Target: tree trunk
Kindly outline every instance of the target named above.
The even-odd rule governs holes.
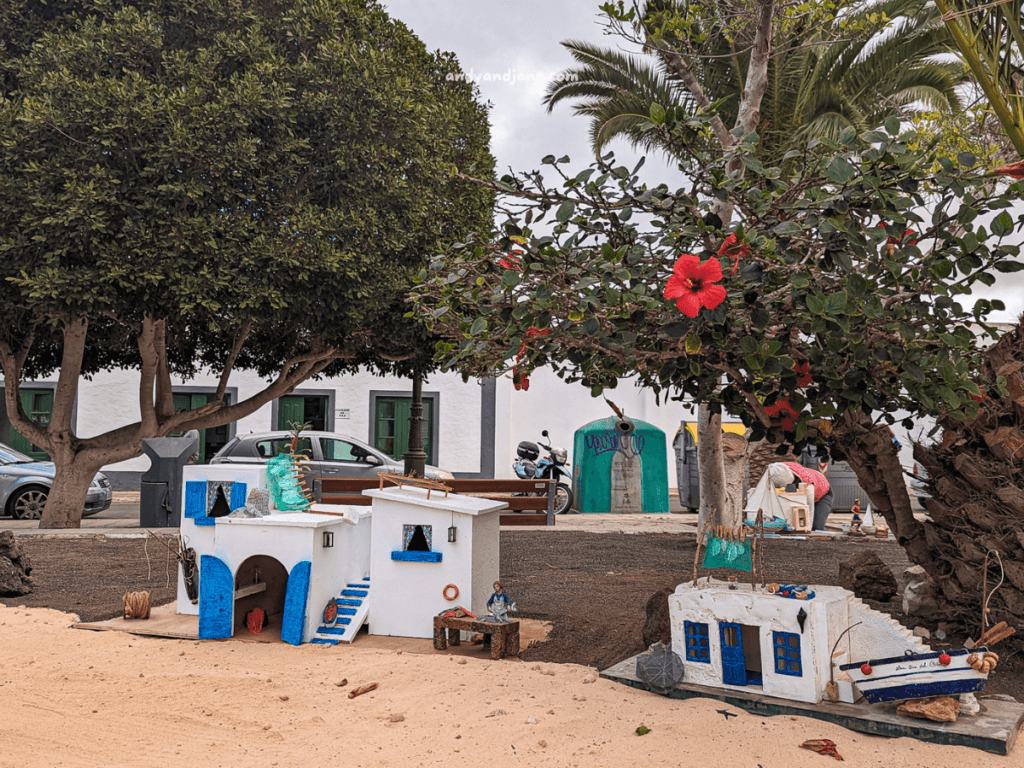
[[[90,484],[102,465],[73,456],[63,461],[56,462],[59,468],[49,493],[39,527],[45,529],[79,528]]]
[[[902,501],[910,502],[905,492],[900,497],[892,469],[882,464],[863,472],[854,462],[860,482],[895,531],[910,560],[923,567],[934,580],[943,598],[941,605],[947,619],[962,622],[975,637],[980,632],[986,552],[999,553],[1006,578],[991,598],[988,625],[1006,620],[1012,627],[1024,624],[1024,452],[1024,375],[1024,326],[1019,325],[980,357],[985,381],[994,382],[999,375],[1007,380],[1008,397],[999,397],[995,389],[988,389],[976,419],[959,421],[950,417],[939,418],[943,438],[931,446],[915,445],[914,457],[927,471],[928,499],[923,500],[930,520],[908,522]],[[988,560],[987,587],[990,591],[1000,579],[1000,570],[994,555]],[[871,479],[883,475],[884,489]],[[883,502],[895,501],[887,510]]]
[[[720,410],[712,410],[702,403],[698,406],[697,429],[697,450],[700,500],[698,530],[702,530],[706,521],[710,521],[710,525],[724,525],[735,528],[739,523],[740,509],[738,505],[731,509],[727,488],[723,448]]]

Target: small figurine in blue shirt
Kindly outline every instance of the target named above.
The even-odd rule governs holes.
[[[517,611],[516,605],[506,593],[502,584],[499,580],[493,583],[494,592],[488,600],[486,606],[489,611],[489,615],[483,620],[498,623],[508,623],[510,620],[507,615],[508,611]]]

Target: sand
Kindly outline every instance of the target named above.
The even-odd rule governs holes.
[[[1024,746],[1002,758],[967,748],[936,746],[913,740],[872,737],[804,718],[754,716],[711,700],[674,701],[596,678],[595,671],[581,666],[504,661],[342,646],[173,640],[71,629],[77,617],[51,610],[0,607],[0,767],[41,766],[257,766],[458,766],[702,766],[782,768],[835,765],[833,759],[797,748],[805,739],[832,738],[849,766],[921,767],[1024,766]],[[354,699],[347,698],[353,686],[376,681],[379,689]],[[634,733],[641,723],[652,730],[644,736]],[[718,709],[737,712],[726,719]]]

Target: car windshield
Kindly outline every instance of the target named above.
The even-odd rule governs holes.
[[[4,444],[0,444],[0,460],[3,464],[30,463],[34,461],[31,457],[24,455]]]

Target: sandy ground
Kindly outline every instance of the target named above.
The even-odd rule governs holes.
[[[675,701],[596,678],[593,670],[581,666],[463,658],[351,647],[169,640],[72,629],[73,616],[55,611],[0,606],[0,766],[224,766],[429,766],[434,764],[508,766],[701,766],[782,768],[832,765],[833,759],[797,748],[807,738],[832,738],[849,766],[899,766],[929,768],[1005,765],[1024,766],[1024,747],[1005,759],[962,747],[941,747],[907,739],[891,740],[854,733],[832,725],[795,717],[760,718],[709,700]],[[354,686],[377,681],[379,689],[351,700],[346,696]],[[641,723],[652,730],[644,736],[634,733]],[[737,717],[725,718],[719,710],[736,711]]]

